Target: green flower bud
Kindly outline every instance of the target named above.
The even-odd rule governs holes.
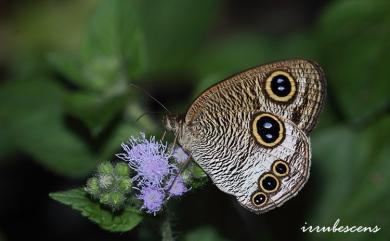
[[[98,180],[96,177],[92,177],[87,180],[87,185],[86,183],[85,191],[93,196],[98,196],[100,191],[99,187]]]
[[[130,193],[132,186],[132,181],[129,176],[130,172],[130,169],[127,164],[123,162],[113,165],[109,162],[103,162],[98,165],[97,169],[97,173],[95,177],[88,179],[85,191],[89,193],[102,204],[110,207],[114,210],[118,210],[122,207],[126,200],[126,194]]]
[[[112,206],[114,208],[118,208],[124,203],[125,199],[124,195],[122,193],[118,192],[111,192],[110,194],[109,192],[110,200],[110,206]]]
[[[118,182],[118,190],[121,192],[125,193],[129,193],[131,191],[132,183],[131,179],[127,178],[128,179],[120,179]]]
[[[99,176],[99,186],[104,189],[108,189],[113,185],[114,179],[112,176],[113,175],[105,174],[104,174]]]
[[[111,163],[109,162],[101,162],[103,163],[99,164],[98,169],[99,174],[112,174],[113,172],[113,167]]]
[[[129,175],[129,171],[130,173],[129,166],[125,163],[121,162],[116,164],[115,169],[114,171],[117,176],[127,177]]]
[[[103,193],[100,197],[100,203],[107,205],[111,204],[110,203],[110,193]]]

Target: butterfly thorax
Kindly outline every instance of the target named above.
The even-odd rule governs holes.
[[[176,134],[177,133],[178,133],[182,125],[183,125],[184,119],[178,115],[167,114],[169,115],[164,115],[163,120],[163,125],[165,126],[166,130],[171,131]]]
[[[189,151],[189,147],[188,149],[190,139],[187,128],[188,127],[185,123],[185,119],[183,115],[177,115],[167,114],[169,115],[165,115],[163,119],[163,123],[167,131],[172,131],[175,136],[175,137],[181,146],[188,151]]]

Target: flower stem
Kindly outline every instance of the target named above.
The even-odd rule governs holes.
[[[173,238],[171,226],[168,213],[167,214],[166,212],[165,217],[161,225],[161,229],[162,241],[174,241],[174,238]]]

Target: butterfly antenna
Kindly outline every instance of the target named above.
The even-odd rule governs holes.
[[[136,119],[136,123],[137,122],[143,117],[147,115],[154,114],[160,114],[163,112],[146,112],[142,114]]]
[[[145,94],[157,103],[169,113],[171,113],[161,102],[154,97],[148,92],[144,89],[134,84],[130,83],[128,84],[138,89],[139,90],[143,91]]]

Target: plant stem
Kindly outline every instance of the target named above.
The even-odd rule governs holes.
[[[167,214],[166,212],[165,217],[161,225],[161,229],[162,241],[174,241],[174,238],[173,238],[171,226],[168,213]]]

